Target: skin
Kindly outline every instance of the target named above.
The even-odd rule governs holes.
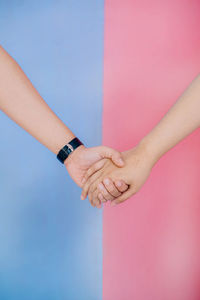
[[[51,151],[56,154],[57,154],[62,147],[72,140],[75,136],[71,130],[61,121],[42,98],[14,59],[0,46],[0,109],[9,117]],[[81,187],[83,186],[82,181],[85,174],[90,167],[95,163],[104,159],[104,158],[111,159],[118,167],[122,167],[124,164],[121,154],[117,151],[104,146],[89,148],[80,145],[65,161],[65,166],[73,180]]]
[[[196,129],[200,127],[200,75],[198,75],[174,105],[157,125],[153,129],[148,135],[144,137],[140,143],[133,149],[123,153],[123,155],[125,162],[125,166],[120,170],[107,160],[101,171],[97,164],[88,170],[83,180],[84,186],[82,193],[82,199],[86,198],[87,194],[92,205],[99,207],[101,203],[111,199],[113,205],[115,205],[123,202],[140,190],[140,189],[147,179],[153,167],[163,155]],[[121,196],[115,196],[118,190],[117,181],[123,180],[122,184],[128,188]],[[102,186],[104,186],[104,190],[101,190]]]
[[[123,157],[126,165],[122,168],[117,168],[107,160],[106,161],[104,167],[95,172],[93,176],[90,176],[83,188],[83,193],[85,192],[84,197],[88,193],[88,197],[90,202],[93,206],[100,207],[102,202],[108,201],[112,201],[111,206],[115,205],[114,199],[121,202],[133,195],[139,190],[146,180],[149,175],[151,170],[153,166],[153,163],[150,164],[150,160],[148,160],[144,149],[142,149],[142,146],[138,146],[130,150],[123,153]],[[121,195],[116,194],[119,190],[124,193]]]

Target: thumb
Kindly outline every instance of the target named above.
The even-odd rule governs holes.
[[[107,158],[111,159],[114,164],[118,167],[123,167],[124,165],[124,163],[122,155],[119,151],[113,149],[105,146],[100,146],[99,149],[99,155],[103,158]]]
[[[128,199],[135,194],[135,191],[133,187],[130,187],[129,189],[120,196],[112,201],[111,204],[111,206],[114,206],[123,202]]]

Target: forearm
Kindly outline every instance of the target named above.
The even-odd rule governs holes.
[[[147,151],[150,155],[154,163],[169,150],[172,148],[188,135],[200,126],[200,74],[191,84],[175,104],[158,124],[141,142],[140,144],[147,149]]]
[[[74,138],[74,134],[70,130],[55,114],[41,97],[17,63],[7,53],[1,46],[0,49],[0,109],[4,112],[19,125],[23,128],[39,141],[53,152],[56,153],[67,143]]]

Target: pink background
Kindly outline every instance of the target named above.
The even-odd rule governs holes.
[[[108,206],[104,209],[103,232],[103,300],[169,300],[200,299],[200,289],[198,285],[200,278],[200,190],[199,184],[200,172],[200,133],[196,131],[162,158],[153,171],[148,181],[137,195],[120,206],[113,208]],[[123,150],[133,147],[162,117],[200,70],[200,1],[194,0],[175,0],[167,1],[145,0],[105,0],[105,37],[104,90],[103,138],[105,144]]]

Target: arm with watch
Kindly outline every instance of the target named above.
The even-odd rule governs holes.
[[[139,191],[147,179],[153,167],[163,155],[171,149],[187,136],[195,130],[200,127],[200,75],[198,75],[189,86],[178,100],[161,120],[141,141],[137,146],[130,150],[122,153],[126,165],[122,168],[117,168],[109,161],[105,160],[101,161],[101,170],[96,163],[87,171],[82,182],[85,182],[82,194],[82,200],[88,195],[90,201],[93,206],[100,207],[102,202],[110,200],[112,206],[123,202]],[[119,188],[126,183],[130,187],[124,194],[119,193]]]
[[[86,148],[73,133],[56,115],[42,98],[14,59],[0,46],[0,109],[19,125],[55,154],[56,154],[59,161],[65,165],[70,175],[78,186],[82,187],[82,180],[87,170],[95,163],[100,161],[105,158],[111,159],[115,165],[121,167],[124,165],[121,155],[118,151],[112,149],[104,146],[90,148]]]

